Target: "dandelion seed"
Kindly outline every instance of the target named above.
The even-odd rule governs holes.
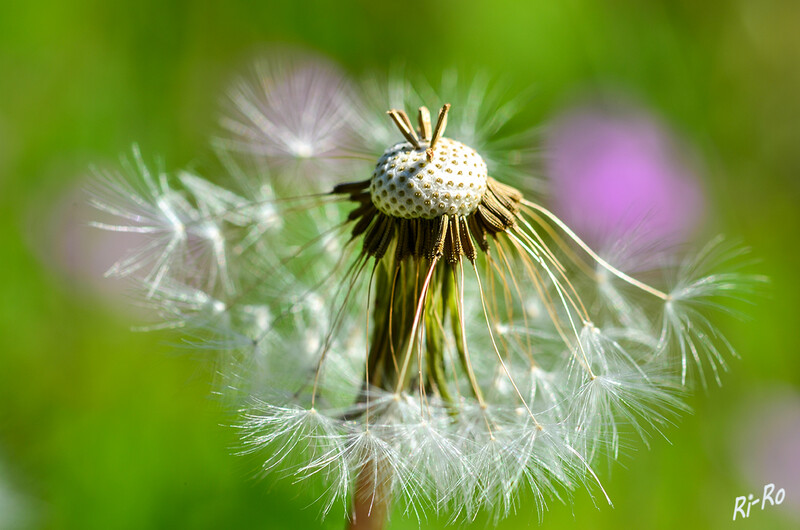
[[[266,69],[255,86],[239,85],[234,94],[238,116],[225,124],[234,138],[219,155],[241,189],[228,191],[190,174],[154,179],[140,162],[140,186],[122,181],[104,187],[95,204],[119,221],[98,225],[116,232],[150,233],[152,240],[113,267],[114,273],[138,276],[146,296],[170,327],[179,327],[196,346],[229,351],[220,371],[222,392],[241,406],[243,450],[265,455],[263,469],[325,484],[320,500],[324,514],[340,503],[351,506],[351,528],[380,527],[395,503],[417,518],[430,511],[470,520],[484,509],[497,520],[518,508],[523,490],[529,490],[541,514],[548,502],[585,489],[608,498],[592,466],[603,453],[615,459],[627,434],[646,439],[665,428],[680,405],[680,384],[687,383],[688,365],[719,367],[728,346],[705,313],[705,300],[739,291],[740,276],[715,273],[696,279],[687,270],[675,288],[667,291],[643,282],[602,259],[551,211],[494,175],[513,173],[509,157],[481,155],[485,143],[497,142],[509,110],[487,111],[478,82],[459,99],[432,112],[419,103],[414,120],[398,105],[379,117],[369,115],[350,85],[323,67],[304,62],[301,75],[296,68]],[[295,173],[281,161],[269,162],[288,153],[297,158],[343,150],[371,160],[354,178],[316,194],[305,181],[280,178]],[[252,182],[237,161],[243,150],[267,157],[270,178]],[[395,138],[375,151],[375,138],[387,138],[385,124],[395,127]],[[336,171],[317,165],[322,182]],[[405,86],[393,104],[416,93]]]

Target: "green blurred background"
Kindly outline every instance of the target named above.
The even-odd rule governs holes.
[[[536,88],[523,117],[535,124],[544,121],[574,96],[612,83],[651,108],[702,155],[711,210],[709,234],[721,232],[752,246],[757,270],[773,280],[747,322],[723,321],[723,327],[742,354],[720,388],[689,398],[695,411],[649,449],[638,447],[603,477],[616,506],[612,509],[580,492],[570,505],[553,504],[541,528],[797,528],[800,490],[787,487],[785,504],[732,523],[734,498],[762,488],[746,472],[749,458],[764,458],[742,441],[763,436],[756,423],[782,400],[796,414],[800,374],[798,321],[800,254],[796,246],[800,224],[800,2],[789,0],[693,1],[584,0],[347,2],[73,1],[5,2],[0,17],[0,513],[0,528],[343,528],[340,511],[320,524],[311,497],[288,482],[254,479],[255,462],[231,455],[236,433],[222,425],[232,422],[210,395],[211,364],[174,350],[163,336],[130,332],[137,316],[121,308],[90,275],[64,267],[64,225],[74,221],[82,199],[75,191],[93,163],[112,164],[136,142],[170,170],[192,164],[207,148],[207,137],[214,132],[223,86],[263,45],[288,43],[323,52],[357,75],[399,62],[434,78],[444,65],[478,67],[506,77],[515,88]],[[538,526],[530,504],[522,504],[517,515],[501,523],[502,529]],[[391,528],[419,528],[418,522],[397,516]],[[782,465],[799,467],[799,448]]]

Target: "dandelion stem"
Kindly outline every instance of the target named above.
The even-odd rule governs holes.
[[[362,467],[356,480],[356,486],[353,498],[353,507],[352,516],[348,524],[348,530],[384,530],[387,521],[390,501],[389,493],[385,490],[389,481],[386,477],[380,476],[382,472],[381,466],[373,462],[366,462]]]

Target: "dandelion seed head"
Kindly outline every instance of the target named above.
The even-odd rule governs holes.
[[[443,100],[429,87],[413,89],[404,79],[372,94],[363,93],[329,62],[297,58],[260,64],[257,77],[236,84],[224,124],[229,134],[218,154],[237,186],[230,190],[188,172],[152,174],[135,149],[135,171],[128,175],[107,174],[94,199],[95,206],[116,221],[96,225],[114,232],[146,234],[148,241],[112,266],[114,274],[136,278],[160,322],[150,327],[176,330],[190,347],[221,350],[220,392],[239,408],[242,451],[263,455],[262,472],[322,483],[319,501],[324,514],[341,502],[356,518],[387,512],[392,502],[411,518],[431,510],[454,519],[473,519],[484,510],[496,521],[519,508],[522,491],[529,489],[539,510],[582,489],[605,492],[593,467],[603,454],[617,459],[629,436],[646,440],[666,430],[694,373],[711,370],[717,378],[732,350],[705,313],[741,291],[741,277],[688,261],[671,290],[643,282],[635,267],[615,268],[613,253],[604,259],[526,189],[503,181],[525,157],[500,135],[516,105],[499,104],[479,77],[457,91],[457,77],[447,76],[441,86],[457,97],[434,114],[418,103],[415,124],[401,108],[416,99]],[[338,178],[346,154],[358,154],[346,164],[350,181]],[[369,111],[376,93],[384,95],[381,111]],[[306,179],[283,179],[297,168]]]

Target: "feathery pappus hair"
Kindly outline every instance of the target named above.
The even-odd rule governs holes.
[[[716,270],[733,251],[717,241],[673,268],[675,282],[661,285],[624,270],[594,251],[537,198],[538,181],[530,177],[531,135],[508,133],[508,125],[522,101],[509,101],[483,77],[464,80],[447,73],[436,90],[402,80],[353,82],[332,63],[309,54],[267,56],[230,89],[220,135],[212,141],[225,175],[207,179],[189,170],[172,175],[152,171],[135,147],[130,167],[102,175],[93,190],[93,204],[111,220],[95,223],[104,230],[147,235],[147,242],[121,258],[108,274],[135,278],[145,301],[159,317],[153,327],[177,329],[195,348],[222,351],[219,391],[239,407],[242,450],[263,456],[263,469],[323,484],[320,497],[323,514],[340,502],[355,520],[387,516],[393,505],[421,517],[429,510],[457,519],[471,519],[484,510],[498,520],[517,508],[522,490],[529,490],[541,514],[552,499],[567,501],[576,490],[587,490],[608,499],[592,464],[604,455],[616,458],[630,436],[647,440],[686,408],[679,397],[694,380],[719,379],[734,350],[711,321],[710,312],[747,293],[760,278]]]

